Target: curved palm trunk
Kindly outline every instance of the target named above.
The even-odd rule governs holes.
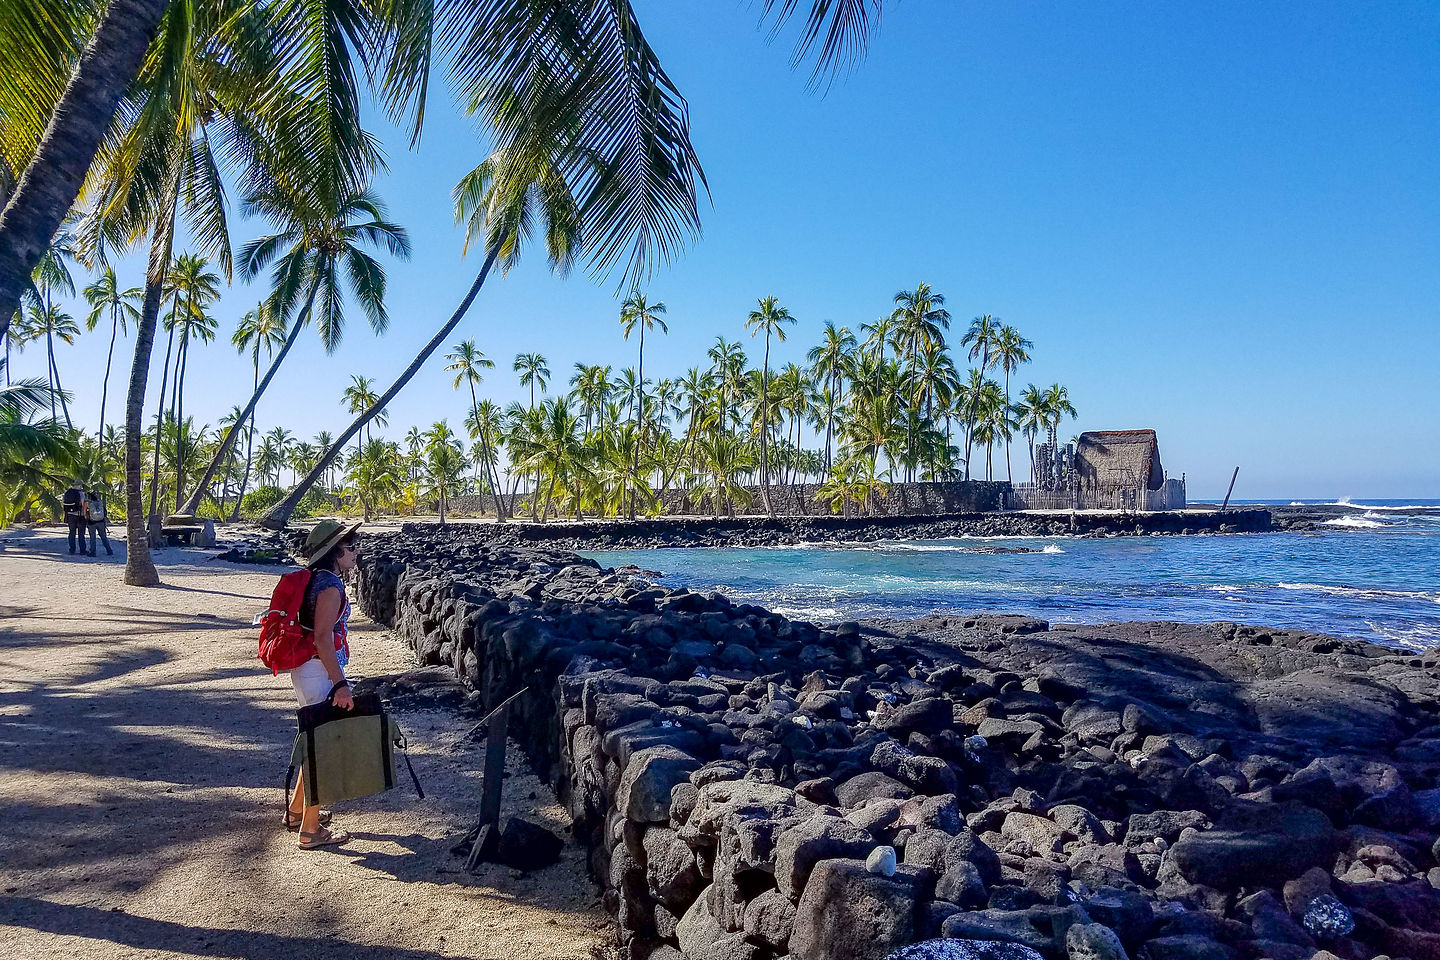
[[[170,258],[174,214],[178,193],[172,193],[167,210],[156,227],[149,260],[146,289],[141,314],[136,326],[137,334],[126,403],[125,426],[125,461],[127,532],[125,584],[140,586],[158,586],[160,579],[150,555],[147,528],[147,518],[143,508],[141,436],[143,432],[143,408],[154,337],[160,307],[161,283]]]
[[[303,308],[296,318],[280,351],[275,355],[263,379],[256,381],[250,400],[237,420],[226,433],[182,513],[193,513],[197,510],[204,491],[211,482],[216,471],[234,442],[236,432],[248,417],[251,421],[251,434],[253,434],[253,417],[256,406],[307,322],[318,287],[319,280],[318,275],[312,285]],[[245,475],[247,481],[250,470],[250,438],[247,438],[246,468]],[[241,494],[242,498],[246,480],[241,480]],[[258,349],[257,345],[256,362],[256,372],[258,377]],[[237,501],[236,516],[231,519],[237,519],[239,506]]]
[[[164,0],[111,0],[54,110],[35,154],[0,214],[0,337],[4,336],[34,269],[76,198],[124,91],[136,75],[168,3]]]
[[[259,518],[259,524],[272,529],[283,529],[304,495],[340,452],[348,441],[397,395],[464,317],[484,283],[499,251],[493,248],[487,254],[484,264],[464,297],[452,315],[397,379],[371,406],[361,413],[343,433],[335,439],[316,464],[295,486],[285,498]]]

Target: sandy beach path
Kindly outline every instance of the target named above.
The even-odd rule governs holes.
[[[415,960],[443,957],[590,958],[607,936],[594,885],[585,876],[581,851],[569,845],[562,862],[530,876],[490,864],[471,878],[448,848],[477,815],[482,744],[464,739],[468,724],[438,708],[399,711],[427,797],[421,802],[409,787],[336,807],[336,821],[356,839],[330,851],[304,853],[281,827],[281,781],[288,761],[295,705],[289,681],[270,677],[256,661],[253,616],[267,601],[278,569],[237,567],[174,549],[161,554],[164,588],[143,590],[122,585],[123,542],[112,559],[68,557],[63,533],[0,530],[0,938],[7,958],[341,958]],[[357,613],[352,630],[352,675],[378,675],[408,668],[407,649]],[[512,750],[506,810],[560,828],[565,813]]]

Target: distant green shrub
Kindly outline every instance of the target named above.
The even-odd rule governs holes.
[[[246,494],[242,502],[241,515],[248,519],[253,519],[285,498],[286,491],[276,485],[264,485]]]
[[[330,516],[337,512],[332,498],[318,489],[312,488],[302,498],[295,509],[294,518],[310,518],[318,516]]]

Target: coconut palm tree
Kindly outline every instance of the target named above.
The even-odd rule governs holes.
[[[327,190],[295,190],[281,182],[247,197],[247,209],[263,213],[282,228],[276,233],[252,240],[240,252],[241,275],[249,280],[273,262],[272,290],[267,307],[276,318],[293,316],[289,330],[263,378],[256,383],[247,409],[254,410],[304,326],[314,321],[327,354],[339,347],[345,323],[346,287],[377,335],[387,330],[389,319],[385,301],[387,279],[383,266],[363,248],[381,248],[398,259],[407,260],[412,249],[405,229],[387,219],[385,205],[369,190],[350,191],[335,198]],[[233,436],[224,436],[202,481],[202,489],[233,441]]]
[[[1016,408],[1016,415],[1019,427],[1027,441],[1031,468],[1031,483],[1040,483],[1035,458],[1035,440],[1040,430],[1048,428],[1049,414],[1045,393],[1031,383],[1022,392]]]
[[[172,268],[170,282],[174,289],[177,305],[182,297],[185,302],[176,319],[182,331],[177,356],[172,408],[172,414],[178,424],[184,423],[183,406],[185,376],[188,364],[189,345],[193,337],[206,343],[213,342],[217,324],[205,311],[208,306],[220,297],[220,277],[207,269],[207,260],[192,254],[181,254]],[[183,500],[185,453],[183,440],[177,432],[176,439],[177,448],[176,509],[179,513]],[[197,487],[196,507],[200,495],[209,482],[208,478]]]
[[[445,358],[451,362],[444,369],[456,372],[451,387],[458,390],[462,382],[468,385],[472,401],[472,416],[477,424],[481,423],[476,387],[483,381],[482,369],[494,369],[494,363],[478,350],[473,340],[465,340],[455,346],[453,351]],[[498,523],[505,523],[506,517],[500,495],[498,475],[492,475],[493,459],[487,446],[488,440],[486,431],[477,427],[476,440],[481,446],[481,459],[486,470],[486,482],[491,488]]]
[[[54,388],[44,381],[36,378],[9,382],[0,389],[0,487],[9,491],[39,492],[47,489],[58,491],[68,486],[68,478],[60,472],[69,473],[81,451],[73,433],[52,418],[36,420],[47,408]],[[0,504],[0,512],[4,512],[6,504]]]
[[[1048,413],[1047,430],[1049,442],[1053,448],[1057,443],[1057,436],[1058,428],[1063,419],[1067,416],[1074,420],[1078,415],[1076,410],[1069,398],[1068,388],[1056,382],[1045,390],[1045,405]]]
[[[128,323],[138,319],[139,309],[137,305],[143,298],[142,288],[133,287],[121,292],[113,267],[106,263],[98,278],[84,289],[84,296],[92,309],[86,320],[86,330],[93,331],[101,320],[108,315],[112,328],[102,386],[99,422],[97,436],[103,435],[105,426],[105,415],[108,393],[108,385],[117,333],[128,332]]]
[[[1010,374],[1021,365],[1031,360],[1028,350],[1034,346],[1032,342],[1022,336],[1017,329],[1009,325],[1002,325],[996,334],[993,347],[994,355],[994,362],[1004,373],[1003,389],[1006,409],[1010,408],[1010,393],[1009,386]],[[1011,469],[1009,441],[1011,436],[1007,434],[1004,438],[1006,443],[1006,456],[1007,480],[1013,481]]]
[[[538,353],[523,353],[516,356],[513,363],[513,370],[520,374],[519,379],[521,387],[530,387],[530,408],[535,408],[535,392],[537,383],[542,394],[549,385],[550,371],[545,357]]]
[[[769,405],[768,397],[770,344],[772,336],[782,342],[786,339],[785,326],[797,322],[788,310],[780,305],[777,297],[767,296],[758,301],[757,308],[747,316],[746,327],[753,337],[763,330],[765,334],[765,351],[764,360],[760,373],[760,409],[762,413],[759,462],[762,499],[767,515],[773,516],[774,512],[769,493],[768,421]]]
[[[61,413],[70,427],[66,393],[63,389],[54,355],[54,341],[58,340],[67,345],[72,345],[81,331],[71,316],[57,304],[51,303],[47,305],[36,303],[29,306],[27,328],[35,338],[44,337],[46,342],[48,383],[50,387],[51,418],[55,420],[56,414],[54,407],[58,398]]]
[[[636,290],[621,304],[620,321],[623,337],[627,342],[632,332],[638,327],[640,331],[638,355],[638,388],[643,390],[644,378],[643,374],[644,340],[646,331],[658,326],[662,333],[668,333],[668,326],[662,318],[666,311],[666,306],[663,301],[649,302],[643,293]],[[637,401],[639,416],[639,432],[643,438],[645,433],[644,404]],[[633,493],[629,509],[629,518],[634,520],[635,508]],[[637,443],[635,468],[638,472],[639,447]]]
[[[230,341],[241,354],[250,349],[253,373],[252,396],[259,393],[260,354],[263,348],[268,358],[285,343],[285,331],[283,322],[273,309],[270,302],[263,301],[242,317]],[[250,404],[248,414],[233,422],[223,436],[228,437],[233,429],[244,429],[246,441],[245,466],[231,520],[238,520],[240,507],[248,482],[252,461],[252,447],[255,430],[255,404]],[[207,481],[202,478],[200,488],[204,487]],[[220,445],[225,446],[226,442],[223,438]],[[234,448],[233,438],[229,445]]]
[[[825,468],[828,472],[832,465],[832,442],[834,430],[834,415],[837,406],[843,402],[842,388],[850,357],[857,348],[856,338],[847,327],[836,327],[832,321],[827,320],[824,324],[821,343],[810,349],[806,357],[811,365],[811,375],[821,385],[825,404]]]
[[[401,390],[464,317],[497,260],[508,272],[533,232],[544,234],[552,268],[562,273],[583,255],[598,275],[624,262],[624,278],[632,282],[653,264],[669,260],[698,228],[697,187],[704,182],[690,142],[683,102],[657,61],[626,2],[587,5],[575,19],[565,16],[536,17],[516,8],[523,21],[502,18],[508,26],[488,38],[482,32],[496,24],[483,18],[456,17],[477,33],[456,46],[470,52],[459,94],[492,130],[497,149],[456,186],[457,218],[467,224],[467,243],[483,242],[485,261],[457,309],[382,397],[383,404]],[[266,525],[282,526],[303,492],[299,488],[266,514]],[[408,43],[417,31],[396,31],[416,58],[428,62],[430,47]],[[368,411],[337,442],[348,440]],[[402,99],[420,95],[420,87],[412,86]]]
[[[352,374],[350,384],[343,390],[342,399],[346,403],[347,411],[353,414],[365,410],[379,398],[373,389],[373,382],[371,378]],[[357,439],[356,454],[360,453],[364,443],[368,443],[371,438],[371,432],[368,424],[364,431],[363,438]],[[388,421],[386,413],[382,410],[374,417],[383,427]]]
[[[687,137],[683,100],[648,46],[628,2],[595,3],[571,0],[543,16],[516,0],[489,0],[476,9],[460,4],[340,3],[300,7],[303,14],[281,20],[290,30],[260,38],[329,73],[353,79],[348,40],[371,40],[365,65],[380,82],[379,98],[397,115],[410,119],[412,136],[418,139],[425,112],[428,74],[437,50],[451,52],[452,75],[463,80],[458,99],[476,106],[503,137],[544,139],[547,129],[564,128],[583,107],[590,114],[572,153],[603,172],[586,193],[584,208],[601,211],[596,256],[613,263],[636,238],[631,267],[642,268],[653,247],[667,254],[679,240],[676,219],[665,215],[674,193],[697,175]],[[26,152],[13,169],[28,161],[0,223],[0,336],[43,247],[73,203],[124,93],[139,74],[150,40],[173,4],[154,0],[112,0],[102,16],[48,3],[43,15],[33,15],[44,0],[19,0],[3,8],[31,15],[0,20],[0,32],[20,55],[4,57],[12,82],[0,84],[0,111],[27,120]],[[864,51],[880,0],[813,0],[794,52],[796,63],[814,54],[813,82],[852,63]],[[54,55],[49,35],[30,28],[36,23],[62,23],[76,55]],[[767,2],[762,16],[778,27],[805,5]],[[326,44],[305,43],[304,28],[316,20],[339,27]],[[530,97],[517,97],[518,77],[544,77]]]
[[[460,484],[460,478],[466,464],[461,446],[444,420],[434,424],[426,434],[425,460],[423,477],[426,482],[428,493],[437,499],[440,524],[446,523],[449,494]]]
[[[394,498],[403,487],[403,474],[398,447],[382,438],[375,438],[368,441],[360,451],[351,459],[346,476],[362,505],[364,519],[369,520],[377,509]]]

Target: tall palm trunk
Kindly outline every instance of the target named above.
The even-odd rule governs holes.
[[[498,484],[498,475],[492,472],[492,458],[484,426],[479,419],[478,402],[473,381],[469,381],[469,387],[472,397],[472,410],[481,446],[481,457],[484,461],[484,465],[487,485],[491,486],[495,507],[497,523],[504,523],[506,519],[500,497],[500,492]]]
[[[310,471],[295,486],[284,499],[269,510],[259,519],[261,524],[272,529],[283,529],[304,495],[350,439],[397,395],[464,317],[484,283],[498,254],[498,249],[491,249],[487,254],[485,262],[463,299],[447,322],[426,345],[395,382],[338,437]]]
[[[246,419],[250,419],[251,427],[247,442],[245,477],[247,481],[250,471],[251,441],[253,437],[255,408],[308,320],[318,288],[319,280],[318,274],[312,283],[304,306],[294,321],[282,347],[272,360],[263,380],[257,379],[250,399],[240,416],[226,433],[190,500],[182,512],[193,513],[197,510],[204,489],[208,486],[225,455],[233,444],[236,434]],[[255,369],[258,378],[258,343],[255,358]],[[232,519],[238,518],[239,505],[237,501],[236,514]],[[242,479],[241,490],[242,498],[245,483]]]
[[[762,373],[760,447],[761,445],[760,483],[763,503],[768,516],[773,517],[774,513],[769,490],[769,465],[767,437],[769,432],[768,413],[768,377],[769,369],[768,362],[770,351],[770,332],[767,326],[766,348]]]
[[[1011,437],[1008,432],[1004,438],[1005,444],[1005,453],[1007,472],[1007,482],[1013,483],[1013,475],[1012,471],[1010,445]],[[1010,417],[1009,369],[1007,368],[1005,372],[1005,405],[1004,414],[1006,418]]]
[[[185,373],[187,368],[189,336],[190,329],[188,323],[182,334],[179,354],[177,358],[175,431],[176,443],[176,512],[180,514],[183,501],[184,471],[185,456],[183,402]],[[196,494],[197,505],[205,487],[197,484]],[[193,296],[187,299],[187,317],[193,308]]]
[[[636,512],[635,497],[639,479],[639,465],[641,446],[644,440],[644,392],[643,361],[645,322],[642,316],[640,323],[640,330],[636,396],[638,412],[638,428],[633,461],[631,491],[628,518],[634,521]]]
[[[170,372],[170,361],[174,338],[174,315],[172,310],[171,322],[165,356],[156,417],[149,510],[150,517],[156,515],[159,480],[160,454],[164,409],[164,400]]]
[[[236,501],[230,518],[232,522],[239,519],[244,495],[252,467],[252,454],[255,416],[253,404],[249,417],[249,425],[245,432],[246,440],[245,466],[238,489]],[[258,342],[254,358],[254,387],[258,391],[259,375]],[[226,438],[222,441],[222,445],[227,442],[233,445],[234,431],[239,425],[245,422],[244,416],[237,419],[237,425],[227,432]]]
[[[104,437],[105,412],[108,392],[108,380],[110,375],[114,348],[118,331],[118,306],[112,306],[112,332],[107,353],[107,361],[102,386],[102,397],[100,407],[99,427],[96,437]]]
[[[137,334],[126,403],[125,426],[125,461],[127,532],[125,584],[138,586],[158,586],[160,580],[150,555],[146,516],[143,503],[141,439],[143,431],[143,408],[156,324],[159,312],[163,278],[170,259],[174,217],[178,196],[178,189],[172,191],[165,210],[155,228],[147,271],[147,281],[141,315],[136,326]],[[116,0],[116,5],[122,5],[124,0]]]
[[[37,149],[0,214],[0,338],[6,334],[32,273],[76,198],[124,91],[136,75],[167,6],[167,0],[113,0],[108,5],[52,113]]]

